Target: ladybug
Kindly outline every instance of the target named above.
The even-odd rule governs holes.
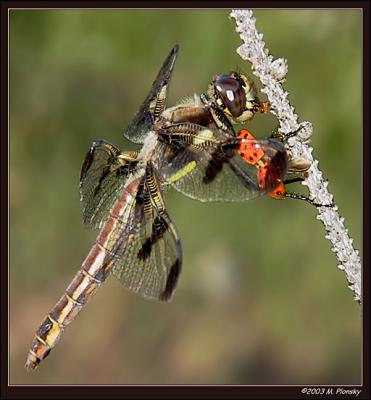
[[[271,197],[277,199],[293,198],[306,201],[317,207],[324,206],[331,206],[316,203],[310,199],[300,194],[287,192],[286,185],[292,183],[302,181],[303,177],[296,177],[291,179],[287,179],[288,174],[297,174],[304,175],[311,165],[305,160],[291,158],[283,142],[275,137],[260,139],[256,138],[251,132],[246,129],[242,129],[237,134],[237,145],[236,150],[239,155],[246,163],[256,167],[256,177],[261,194],[267,194]]]

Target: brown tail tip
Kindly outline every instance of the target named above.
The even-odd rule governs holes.
[[[30,352],[28,355],[25,365],[25,369],[29,372],[35,370],[38,366],[41,360],[37,358],[37,357],[34,353]]]

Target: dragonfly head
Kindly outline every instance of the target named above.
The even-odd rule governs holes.
[[[212,100],[219,109],[234,123],[243,123],[253,118],[254,114],[258,111],[261,111],[261,105],[256,94],[256,89],[253,81],[247,77],[237,72],[233,71],[229,74],[217,75],[212,81],[209,86],[209,94]]]

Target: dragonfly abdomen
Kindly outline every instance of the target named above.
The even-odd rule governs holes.
[[[51,350],[56,346],[60,339],[66,326],[70,324],[77,316],[83,307],[93,295],[98,287],[104,282],[108,275],[115,260],[110,253],[102,245],[99,241],[99,237],[106,236],[105,227],[98,238],[96,243],[85,260],[80,270],[76,275],[66,290],[64,294],[56,304],[41,324],[35,335],[31,348],[29,352],[25,367],[29,370],[35,369],[42,360],[47,357]],[[111,230],[113,229],[109,222],[114,219],[111,217],[107,224]]]
[[[68,287],[66,291],[41,324],[38,330],[37,330],[28,355],[25,367],[29,370],[35,369],[39,364],[50,352],[60,340],[66,326],[72,322],[77,316],[82,308],[102,282],[90,276],[83,267],[76,275]]]
[[[31,348],[29,352],[25,367],[29,370],[35,369],[42,360],[47,357],[50,352],[60,340],[66,326],[70,324],[77,316],[83,307],[93,295],[98,287],[105,281],[112,267],[115,260],[111,253],[103,246],[104,238],[108,236],[108,230],[112,232],[119,220],[111,217],[110,217],[89,254],[83,263],[81,268],[68,287],[63,295],[50,312],[41,324],[35,335]]]
[[[133,201],[132,191],[135,192],[139,184],[140,179],[137,179],[125,189],[110,211],[110,215],[96,240],[96,242],[85,259],[80,270],[75,276],[63,295],[46,317],[37,330],[29,352],[25,366],[27,370],[32,370],[36,368],[43,359],[47,357],[50,352],[60,340],[66,326],[70,324],[77,316],[83,307],[93,295],[98,287],[104,282],[111,271],[116,259],[115,254],[115,248],[118,244],[114,241],[109,239],[114,231],[122,229],[122,216]]]

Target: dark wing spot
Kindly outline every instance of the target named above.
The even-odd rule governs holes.
[[[150,256],[152,247],[151,238],[147,238],[145,242],[143,244],[137,255],[140,260],[142,261],[146,259]]]
[[[157,216],[154,221],[153,227],[153,231],[152,235],[153,239],[154,242],[163,236],[163,235],[168,228],[168,224],[166,220],[162,217],[161,216]]]
[[[219,160],[218,160],[211,158],[206,168],[204,177],[203,178],[203,183],[208,184],[214,181],[214,180],[222,169],[223,165],[223,163]]]
[[[231,158],[235,155],[234,149],[229,149],[229,151],[222,151],[219,149],[213,152],[207,166],[206,165],[205,173],[203,177],[203,183],[208,184],[214,181],[217,176],[222,170],[224,163],[228,163]]]
[[[152,233],[150,237],[146,239],[139,251],[137,255],[140,260],[144,260],[148,258],[151,254],[152,247],[164,234],[168,228],[168,225],[166,221],[163,217],[159,216],[157,216],[154,221],[153,224],[152,229]]]
[[[181,264],[179,259],[177,259],[173,265],[171,267],[167,279],[164,291],[162,292],[160,296],[160,300],[165,301],[169,300],[176,286],[177,282],[181,269]]]

